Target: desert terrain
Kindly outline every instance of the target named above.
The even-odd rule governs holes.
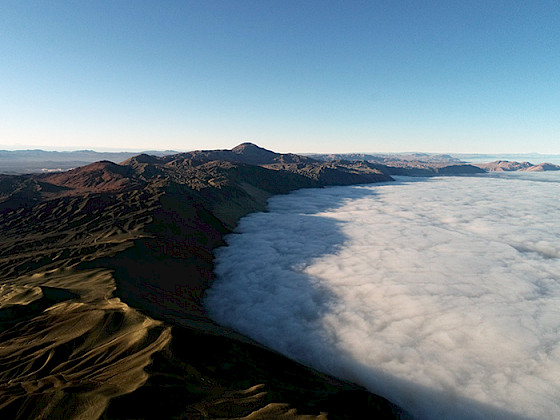
[[[139,155],[119,164],[103,161],[64,172],[17,176],[0,175],[0,273],[0,412],[3,418],[41,419],[148,418],[398,418],[404,415],[398,407],[358,386],[339,381],[294,362],[207,318],[202,302],[204,291],[213,279],[213,249],[224,244],[222,237],[233,230],[238,219],[249,212],[265,209],[267,198],[299,188],[386,181],[392,178],[373,165],[362,163],[321,162],[295,155],[280,155],[246,143],[232,150],[198,152],[162,157]]]

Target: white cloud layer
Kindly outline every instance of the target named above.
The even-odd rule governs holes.
[[[461,178],[403,179],[391,184],[304,190],[269,200],[269,212],[249,215],[240,222],[238,233],[227,237],[228,246],[217,250],[217,280],[207,295],[206,305],[216,321],[230,326],[283,353],[316,368],[359,383],[401,405],[419,419],[447,418],[460,419],[560,419],[560,200],[560,173],[535,173]]]

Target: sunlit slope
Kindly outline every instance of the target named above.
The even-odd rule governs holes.
[[[31,206],[2,211],[0,254],[0,270],[2,278],[0,305],[0,410],[6,418],[96,418],[103,412],[110,398],[134,390],[145,382],[147,374],[143,371],[153,353],[164,348],[170,337],[170,329],[161,322],[148,318],[114,297],[115,283],[111,270],[104,268],[87,269],[80,267],[84,262],[115,254],[132,245],[149,222],[156,199],[143,200],[141,191],[129,191],[109,196],[97,195],[60,197]]]

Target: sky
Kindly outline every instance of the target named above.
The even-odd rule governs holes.
[[[222,1],[32,1],[4,0],[0,4],[0,149],[18,149],[32,147],[54,150],[90,149],[99,150],[182,150],[231,148],[246,140],[279,152],[351,152],[560,153],[560,4],[557,0],[521,1],[404,1],[292,1],[288,0]]]

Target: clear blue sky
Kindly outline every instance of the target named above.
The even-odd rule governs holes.
[[[328,1],[285,0],[225,1],[0,1],[0,148],[37,147],[64,150],[75,148],[144,150],[169,149],[230,148],[246,140],[280,152],[371,152],[400,151],[497,153],[510,152],[560,153],[560,2],[556,0]]]

